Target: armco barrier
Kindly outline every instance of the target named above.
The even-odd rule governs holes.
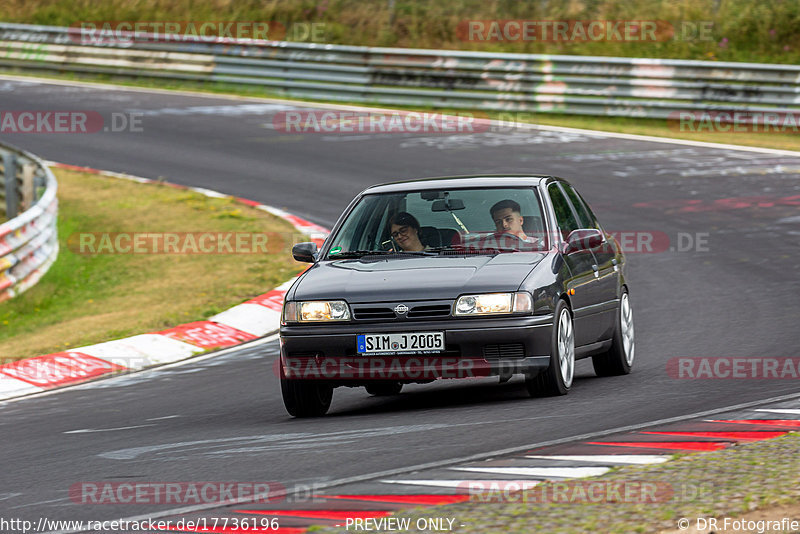
[[[800,66],[791,65],[606,57],[498,53],[368,47],[267,41],[181,37],[181,41],[137,42],[127,39],[109,40],[105,35],[71,28],[0,23],[0,66],[31,71],[94,73],[259,85],[283,96],[396,105],[662,118],[674,117],[677,111],[702,111],[735,110],[757,113],[783,113],[800,111]],[[753,120],[739,117],[741,123]]]
[[[8,145],[0,144],[2,163],[0,170],[0,186],[5,196],[3,201],[10,219],[0,225],[0,302],[16,296],[35,284],[54,262],[59,250],[57,236],[57,182],[48,167],[35,156]]]

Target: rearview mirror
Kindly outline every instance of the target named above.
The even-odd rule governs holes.
[[[567,238],[564,253],[569,254],[576,252],[595,248],[599,246],[603,243],[603,235],[598,229],[578,229],[572,231]]]
[[[433,202],[431,208],[433,212],[438,212],[460,210],[466,209],[463,200],[459,199],[446,199],[444,200],[437,200]]]
[[[296,244],[292,248],[292,253],[293,257],[296,261],[303,262],[312,263],[316,261],[316,257],[318,250],[317,244],[313,242],[305,242]]]

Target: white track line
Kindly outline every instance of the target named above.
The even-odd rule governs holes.
[[[662,463],[668,461],[671,457],[667,455],[554,455],[550,456],[544,455],[526,455],[525,458],[530,459],[565,460],[565,461],[588,462],[599,464],[609,463],[614,464],[623,464],[642,465]]]
[[[800,409],[758,409],[754,411],[761,412],[774,413],[787,414],[791,414],[800,415]]]
[[[492,474],[539,477],[577,478],[596,476],[604,474],[611,469],[607,467],[453,467],[452,470]]]
[[[413,480],[406,480],[388,479],[379,481],[382,483],[391,484],[437,487],[456,488],[467,490],[475,490],[496,487],[507,489],[511,486],[518,486],[519,490],[531,489],[543,481],[537,480],[459,480],[437,479]]]

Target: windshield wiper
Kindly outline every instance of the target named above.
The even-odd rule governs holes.
[[[438,253],[430,251],[395,251],[373,250],[357,250],[353,251],[346,251],[335,254],[328,254],[327,259],[346,259],[359,258],[365,256],[392,256],[396,257],[419,256],[434,256]]]
[[[395,254],[404,255],[427,256],[435,256],[439,254],[434,250],[424,250],[422,251],[403,251],[392,253]]]
[[[429,250],[440,253],[473,254],[493,254],[504,253],[521,252],[521,249],[511,248],[483,247],[459,246],[443,247]]]
[[[367,255],[378,255],[393,254],[395,253],[390,251],[372,250],[353,250],[349,251],[344,251],[339,253],[333,254],[329,253],[327,257],[330,259],[350,258],[354,258],[361,257]]]

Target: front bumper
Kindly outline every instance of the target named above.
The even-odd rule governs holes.
[[[340,385],[357,385],[376,380],[393,380],[405,382],[425,382],[440,378],[468,378],[498,375],[505,376],[520,373],[534,375],[549,366],[552,328],[552,316],[516,316],[497,318],[483,318],[365,323],[298,325],[294,324],[281,327],[281,376],[292,379],[319,379],[332,381]],[[361,334],[444,331],[446,351],[436,354],[394,355],[357,355],[356,350],[356,337]]]

